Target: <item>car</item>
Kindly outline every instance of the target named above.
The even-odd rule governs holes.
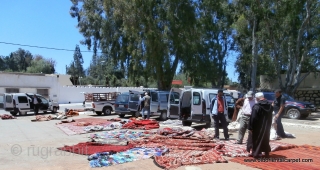
[[[39,94],[29,93],[1,93],[0,96],[0,101],[1,105],[0,105],[4,110],[9,111],[12,115],[16,116],[17,114],[22,115],[26,115],[27,112],[33,112],[34,106],[33,102],[32,101],[33,96],[35,95],[39,98],[41,102],[39,104],[39,111],[42,111],[43,113],[50,112],[56,113],[59,109],[60,108],[58,103],[46,98],[43,96]]]
[[[310,114],[311,113],[316,110],[316,109],[315,105],[309,102],[295,100],[294,98],[289,95],[285,93],[282,93],[286,100],[285,105],[285,111],[284,109],[285,115],[283,116],[286,116],[290,118],[291,119],[303,119],[307,118]],[[275,93],[273,92],[261,92],[265,95],[264,96],[268,101],[273,102],[275,99]]]
[[[130,90],[129,92],[125,92],[118,95],[115,101],[115,107],[114,105],[115,111],[115,113],[119,115],[119,117],[123,118],[126,114],[130,114],[135,117],[139,117],[140,115],[139,99],[141,94],[143,94],[143,92],[132,91]]]
[[[107,93],[84,93],[85,101],[84,99],[83,105],[85,108],[85,110],[89,110],[94,112],[98,115],[103,115],[101,114],[108,115],[109,115],[115,110],[114,105],[116,98],[120,93],[118,92],[109,92]]]

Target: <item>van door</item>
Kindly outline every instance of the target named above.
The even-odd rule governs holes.
[[[49,104],[48,100],[41,96],[37,96],[41,101],[40,105],[39,103],[39,108],[40,110],[44,110],[45,111],[49,109]]]
[[[13,102],[13,98],[12,94],[4,94],[4,100],[5,98],[4,105],[4,109],[7,110],[13,110],[14,106]]]
[[[16,99],[16,107],[20,109],[21,110],[30,110],[29,101],[27,96],[23,95],[17,95],[15,99]]]
[[[150,94],[151,99],[150,100],[150,112],[153,113],[159,112],[158,111],[158,107],[160,107],[159,104],[159,99],[158,92],[154,91],[151,91]]]
[[[180,95],[182,91],[183,90],[181,90],[177,88],[172,88],[170,91],[168,101],[168,115],[166,115],[170,118],[179,118],[180,106]]]
[[[193,89],[192,92],[192,96],[191,111],[191,116],[194,115],[202,115],[202,93],[200,89]]]
[[[5,98],[5,94],[0,94],[0,109],[4,109]]]
[[[130,93],[129,96],[129,105],[128,103],[129,107],[128,105],[130,111],[138,111],[138,109],[139,103],[138,105],[140,98],[139,100],[140,96],[139,93]]]

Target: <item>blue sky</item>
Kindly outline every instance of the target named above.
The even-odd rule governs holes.
[[[4,42],[11,43],[28,45],[46,47],[64,49],[74,50],[77,43],[80,47],[84,60],[84,68],[88,68],[91,60],[92,54],[91,52],[83,52],[88,50],[86,46],[80,45],[80,42],[83,38],[76,27],[77,23],[77,19],[70,17],[69,10],[72,4],[70,0],[6,0],[1,2],[1,12],[0,19],[1,23],[0,30],[0,42]],[[34,55],[37,54],[41,55],[46,58],[53,58],[56,62],[56,72],[59,74],[65,74],[65,66],[70,64],[73,59],[73,51],[62,51],[19,46],[4,44],[0,43],[0,55],[6,56],[20,48],[27,50]],[[237,74],[235,74],[234,63],[236,59],[230,56],[227,60],[228,64],[227,69],[228,75],[233,81],[237,81]]]

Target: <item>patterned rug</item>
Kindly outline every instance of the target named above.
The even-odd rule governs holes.
[[[320,147],[318,146],[303,145],[298,147],[286,150],[281,150],[273,152],[270,153],[270,158],[268,159],[253,159],[252,157],[248,158],[244,158],[240,157],[232,159],[230,161],[242,164],[247,166],[268,170],[276,170],[281,169],[292,170],[296,169],[301,170],[314,170],[319,169],[320,165]]]
[[[131,119],[131,122],[129,122],[123,125],[122,128],[125,129],[139,129],[143,130],[158,129],[159,127],[159,123],[157,121],[153,120],[145,120]]]
[[[249,154],[246,150],[246,144],[233,144],[237,141],[235,140],[230,140],[228,141],[222,140],[216,142],[216,143],[223,147],[218,148],[217,146],[216,149],[216,150],[222,154],[220,155],[231,157],[248,157],[249,155]],[[272,152],[279,150],[285,150],[298,147],[297,145],[289,144],[276,141],[271,141],[269,142],[271,149]]]
[[[119,152],[128,150],[132,148],[134,148],[134,146],[130,144],[126,145],[117,145],[103,144],[88,142],[84,142],[86,143],[79,143],[75,145],[70,146],[66,146],[58,148],[56,149],[83,155],[90,155],[95,153],[104,152]]]
[[[97,167],[110,166],[124,163],[129,162],[137,161],[138,160],[147,159],[153,156],[159,156],[163,154],[163,152],[166,152],[166,149],[152,148],[133,148],[126,151],[117,153],[104,152],[100,153],[93,154],[88,157],[89,163],[92,168]]]
[[[86,133],[93,132],[88,130],[87,131],[88,127],[94,129],[96,126],[98,132],[99,131],[103,131],[105,127],[109,127],[110,124],[113,123],[105,119],[93,118],[82,118],[78,119],[73,119],[76,121],[74,122],[66,123],[56,124],[56,126],[68,135],[84,134]],[[108,128],[104,130],[111,130]]]

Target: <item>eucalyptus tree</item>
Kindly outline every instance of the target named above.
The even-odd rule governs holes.
[[[263,23],[264,30],[262,36],[266,39],[263,47],[270,57],[272,59],[279,84],[279,87],[289,94],[293,94],[299,86],[300,84],[309,73],[316,70],[319,65],[319,43],[315,43],[319,40],[319,20],[319,0],[294,0],[290,1],[282,0],[277,1],[269,1],[269,9],[267,14]],[[283,80],[281,76],[282,70],[285,70],[285,80]],[[302,76],[301,74],[302,70],[307,73]]]
[[[71,16],[78,18],[78,23],[79,31],[83,34],[85,39],[83,43],[89,47],[93,46],[94,51],[100,50],[109,57],[113,58],[115,62],[131,81],[135,81],[137,76],[143,76],[147,82],[153,79],[157,81],[158,89],[169,89],[178,65],[185,57],[189,57],[193,54],[190,51],[190,47],[193,41],[196,21],[193,2],[195,1],[187,0],[168,0],[154,1],[134,0],[130,1],[124,0],[106,0],[102,1],[86,0],[80,6],[78,0],[72,0]]]

